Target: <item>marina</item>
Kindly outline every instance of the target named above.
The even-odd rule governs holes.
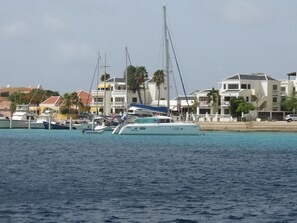
[[[182,2],[175,0],[162,3],[158,1],[78,1],[17,1],[3,1],[0,29],[1,48],[0,117],[0,223],[213,223],[252,223],[273,222],[292,223],[297,222],[297,136],[297,104],[296,39],[297,1],[203,1],[191,0]]]

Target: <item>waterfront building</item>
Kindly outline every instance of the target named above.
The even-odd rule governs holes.
[[[281,107],[281,81],[274,78],[266,74],[262,73],[255,74],[236,74],[227,78],[219,83],[219,89],[220,100],[218,112],[219,116],[223,118],[230,116],[229,106],[231,98],[237,97],[243,97],[245,101],[253,104],[256,109],[256,117],[258,112],[265,112],[280,111]],[[211,107],[207,102],[207,95],[211,90],[196,91],[199,107],[196,114],[204,116],[208,114],[213,116],[218,114],[212,114]]]
[[[44,101],[39,104],[40,113],[43,113],[44,111],[49,109],[50,110],[56,111],[57,114],[59,111],[62,100],[62,97],[60,96],[52,96],[50,97]]]
[[[138,94],[136,91],[135,93],[129,90],[126,90],[126,85],[125,78],[112,77],[105,81],[107,82],[102,82],[98,85],[98,89],[92,90],[91,94],[92,96],[92,101],[90,104],[92,114],[93,113],[106,114],[110,114],[112,113],[117,114],[124,113],[126,109],[128,104],[140,103],[140,99]],[[145,92],[141,86],[140,90],[140,97],[142,98],[143,104],[147,105],[151,105],[153,103],[157,103],[158,99],[158,90],[156,84],[152,78],[148,78],[145,82]],[[167,92],[166,87],[162,85],[160,88],[160,98],[162,102],[168,98],[166,96]]]
[[[37,89],[36,88],[28,87],[12,87],[8,85],[9,86],[4,87],[0,87],[0,114],[5,115],[3,116],[9,117],[12,115],[11,110],[11,108],[12,102],[8,100],[9,96],[16,92],[21,93],[30,93],[33,89]],[[37,106],[31,106],[30,108],[33,112],[37,112]],[[14,102],[17,104],[19,99],[20,98],[15,98]],[[41,88],[41,86],[36,87],[39,88]]]
[[[296,72],[292,72],[287,74],[288,78],[287,80],[281,80],[281,97],[283,101],[286,97],[291,96],[294,91],[296,91],[297,87],[297,77]]]

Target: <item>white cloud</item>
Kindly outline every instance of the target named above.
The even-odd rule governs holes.
[[[60,30],[65,28],[65,23],[61,20],[57,18],[55,18],[49,15],[44,15],[43,18],[43,27],[47,30]]]
[[[19,21],[14,21],[9,24],[2,26],[0,26],[0,37],[9,39],[14,38],[20,38],[31,35],[30,34],[30,30],[29,27],[28,27],[23,23]]]
[[[222,17],[231,22],[236,23],[243,25],[252,25],[264,23],[268,21],[268,16],[265,11],[265,10],[260,9],[262,8],[254,2],[246,0],[229,0],[221,7],[219,11]]]

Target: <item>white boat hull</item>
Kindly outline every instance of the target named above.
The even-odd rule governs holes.
[[[11,127],[13,129],[28,129],[29,127],[29,121],[21,120],[12,120]],[[10,128],[10,120],[8,119],[2,120],[1,118],[0,123],[0,129],[6,129]],[[43,129],[44,127],[43,123],[39,123],[35,122],[32,121],[30,124],[30,128],[33,129]]]
[[[200,131],[199,125],[195,124],[187,123],[147,123],[143,124],[133,123],[134,124],[129,124],[122,126],[118,133],[120,135],[199,135],[199,131]]]

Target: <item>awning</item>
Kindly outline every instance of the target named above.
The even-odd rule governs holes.
[[[98,85],[98,89],[101,89],[104,88],[102,89],[106,88],[110,88],[111,84],[102,82]]]

